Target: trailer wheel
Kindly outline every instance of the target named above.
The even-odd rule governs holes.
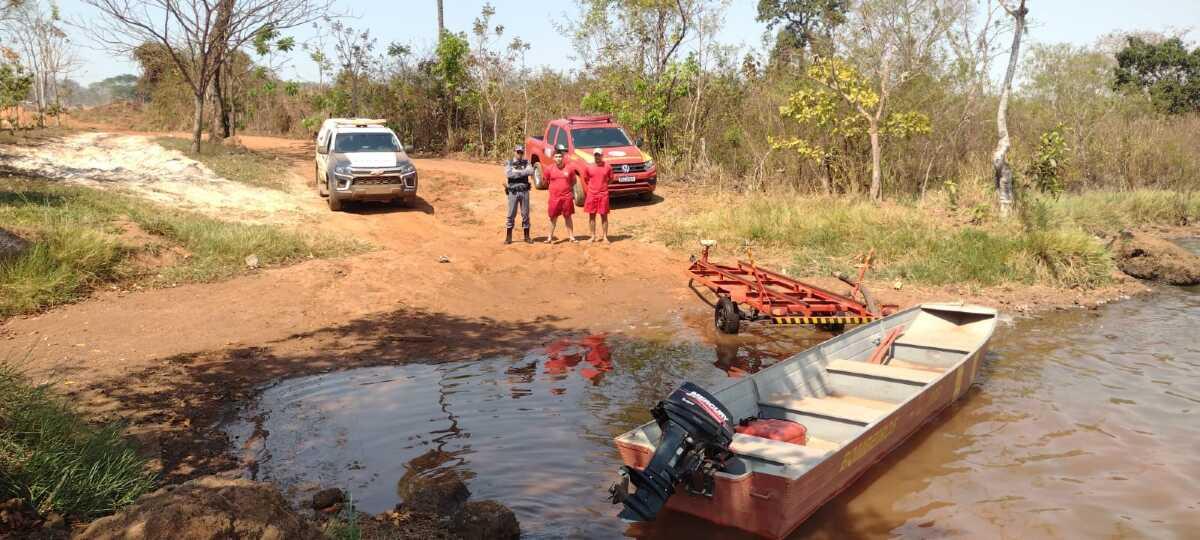
[[[831,324],[818,324],[814,325],[817,330],[834,334],[841,334],[845,329],[845,323],[833,323]]]
[[[716,328],[722,333],[734,335],[738,334],[740,325],[741,313],[736,304],[728,296],[721,296],[715,307],[715,313],[714,320]]]

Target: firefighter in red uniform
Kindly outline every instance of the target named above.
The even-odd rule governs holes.
[[[577,172],[574,166],[568,165],[564,162],[566,149],[560,144],[554,151],[554,163],[543,167],[543,176],[549,187],[548,214],[551,222],[549,235],[545,243],[552,244],[555,240],[555,233],[558,217],[562,216],[571,242],[577,242],[574,236],[572,215],[574,207],[572,191],[575,173]]]
[[[589,216],[589,224],[592,242],[600,241],[608,242],[608,232],[609,196],[608,187],[613,177],[613,170],[611,165],[604,162],[602,148],[597,148],[593,151],[594,159],[594,164],[585,167],[582,175],[585,182],[586,194],[585,211]],[[601,217],[602,225],[602,237],[596,238],[596,217],[598,213]]]

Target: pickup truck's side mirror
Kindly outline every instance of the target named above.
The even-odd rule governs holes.
[[[644,143],[644,139],[640,136],[635,139],[635,146],[641,147]]]
[[[318,145],[316,150],[318,154],[328,154],[328,146],[326,145]]]

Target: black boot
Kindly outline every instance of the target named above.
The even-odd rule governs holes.
[[[505,244],[511,244],[512,242],[512,232],[513,232],[512,228],[507,228],[506,231],[506,237]]]
[[[532,240],[530,234],[530,230],[529,228],[525,228],[523,229],[524,235],[524,239],[525,243],[531,244]]]

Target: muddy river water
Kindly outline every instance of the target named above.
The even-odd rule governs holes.
[[[1002,325],[972,390],[805,523],[793,537],[1181,537],[1200,535],[1200,288],[1173,288],[1094,310],[1073,310]],[[688,334],[657,340],[632,340],[614,336],[573,336],[538,347],[522,358],[498,358],[474,362],[370,368],[284,381],[271,387],[229,429],[257,460],[254,476],[280,484],[298,499],[318,486],[347,488],[360,511],[386,511],[398,503],[396,483],[406,474],[435,474],[452,469],[465,477],[475,500],[496,499],[512,507],[527,537],[739,538],[741,534],[685,516],[667,515],[652,525],[631,528],[615,518],[617,508],[603,500],[620,461],[611,437],[649,419],[648,409],[683,379],[714,387],[809,347],[824,337],[798,329],[748,337],[716,347]]]

